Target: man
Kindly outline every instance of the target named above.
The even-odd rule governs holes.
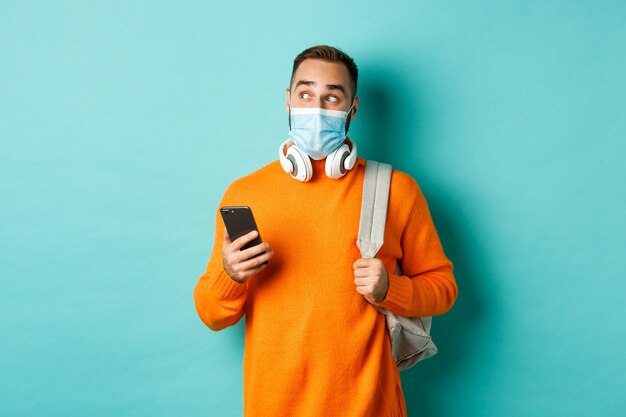
[[[350,57],[338,49],[322,45],[307,49],[295,58],[290,86],[286,91],[286,109],[289,115],[289,139],[280,146],[279,159],[235,181],[227,189],[219,205],[247,205],[252,209],[264,243],[244,250],[239,249],[257,236],[253,232],[231,241],[217,209],[213,251],[205,271],[200,277],[194,292],[195,305],[201,320],[214,331],[236,324],[245,313],[244,390],[244,416],[333,417],[388,417],[407,416],[399,372],[393,360],[384,316],[374,305],[407,317],[435,316],[448,312],[458,295],[452,264],[445,256],[423,195],[417,183],[407,173],[392,171],[384,244],[374,259],[362,259],[356,243],[359,225],[365,161],[356,155],[356,145],[347,135],[349,124],[357,115],[359,99],[356,95],[358,69]]]

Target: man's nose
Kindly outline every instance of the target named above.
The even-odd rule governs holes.
[[[317,101],[317,107],[325,109],[328,104],[328,102],[324,100],[322,99],[324,98],[318,98]]]

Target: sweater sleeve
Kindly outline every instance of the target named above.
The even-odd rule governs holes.
[[[401,237],[401,243],[403,256],[401,262],[401,270],[388,271],[389,285],[385,299],[376,305],[400,316],[409,317],[426,317],[444,314],[450,310],[458,295],[458,288],[453,273],[453,264],[445,255],[431,216],[427,203],[416,182],[416,193],[411,211]]]
[[[239,283],[233,280],[223,269],[222,248],[224,225],[218,206],[216,212],[215,233],[212,253],[207,264],[205,271],[199,278],[194,290],[194,301],[197,312],[201,320],[212,330],[218,331],[237,323],[245,313],[245,305],[247,294],[247,283]],[[225,202],[223,198],[219,206]]]

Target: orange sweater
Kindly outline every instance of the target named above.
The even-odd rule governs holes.
[[[243,366],[244,417],[327,417],[405,417],[406,411],[399,372],[393,360],[384,317],[355,289],[352,263],[361,256],[356,243],[358,233],[365,160],[359,157],[355,168],[336,181],[323,173],[325,160],[313,161],[313,178],[307,183],[296,181],[283,171],[277,160],[235,181],[227,189],[219,205],[247,205],[251,207],[263,240],[269,243],[274,254],[267,267],[244,284],[235,283],[224,271],[221,251],[224,225],[217,207],[213,250],[204,273],[200,277],[194,291],[195,305],[200,318],[209,328],[216,331],[235,324],[245,315],[245,344]],[[378,306],[403,316],[433,316],[446,313],[455,302],[458,292],[451,263],[444,254],[424,197],[415,181],[405,173],[393,170],[384,243],[377,255],[385,264],[390,284],[386,297]],[[393,275],[396,259],[401,265],[403,275]]]

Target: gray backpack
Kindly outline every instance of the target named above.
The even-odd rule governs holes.
[[[365,167],[360,223],[357,244],[363,258],[374,258],[383,243],[392,168],[391,165],[367,160]],[[430,335],[432,317],[402,317],[382,308],[374,307],[380,312],[385,314],[391,345],[392,354],[399,370],[409,369],[421,360],[429,358],[437,353],[437,349]],[[396,262],[395,274],[400,274],[401,270]]]

